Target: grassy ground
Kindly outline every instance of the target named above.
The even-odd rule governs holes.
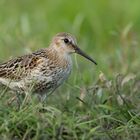
[[[27,105],[17,111],[15,105],[8,106],[6,103],[11,95],[11,93],[1,90],[0,99],[0,136],[2,140],[13,139],[17,140],[22,139],[35,139],[46,140],[53,139],[84,140],[88,140],[92,139],[97,140],[118,140],[122,139],[129,140],[138,140],[140,136],[140,113],[139,109],[140,105],[140,48],[139,44],[140,40],[139,36],[140,32],[140,15],[139,0],[122,0],[111,0],[101,1],[95,0],[83,1],[77,0],[65,1],[59,0],[55,1],[43,0],[42,1],[36,0],[15,0],[11,1],[5,0],[0,0],[0,60],[1,62],[10,58],[30,52],[43,47],[47,47],[52,36],[58,32],[62,32],[63,31],[72,33],[77,37],[79,46],[98,62],[98,66],[97,67],[79,56],[73,56],[74,65],[72,74],[68,81],[62,86],[52,95],[47,100],[45,106],[46,113],[38,111],[42,108],[41,103],[37,103],[33,100]]]

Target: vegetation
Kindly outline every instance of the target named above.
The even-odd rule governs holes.
[[[140,15],[139,0],[111,0],[100,1],[98,0],[80,0],[72,0],[68,1],[60,0],[55,1],[43,0],[42,1],[36,0],[15,0],[11,1],[5,0],[0,0],[0,62],[2,62],[13,57],[25,54],[40,48],[47,47],[52,36],[59,32],[69,32],[73,34],[77,37],[79,46],[98,62],[98,66],[96,66],[79,56],[75,55],[73,57],[74,62],[73,71],[68,81],[51,95],[48,98],[44,106],[44,112],[41,112],[42,104],[37,102],[33,99],[26,105],[17,110],[17,104],[8,105],[7,101],[11,98],[12,94],[8,91],[1,89],[0,100],[0,139],[7,140],[13,139],[17,140],[21,139],[25,140],[30,139],[43,140],[55,139],[64,140],[88,140],[92,139],[97,140],[118,140],[122,139],[129,140],[138,140],[140,136],[140,70],[140,45],[139,47],[140,40],[139,36],[140,32]]]

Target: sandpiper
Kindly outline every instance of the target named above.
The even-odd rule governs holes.
[[[72,68],[72,64],[71,55],[72,53],[76,53],[84,57],[89,60],[95,64],[97,64],[94,60],[82,51],[77,45],[76,38],[70,34],[68,33],[58,33],[58,34],[54,36],[48,48],[45,48],[29,54],[19,57],[10,60],[4,63],[0,64],[0,83],[5,86],[14,91],[20,93],[36,93],[45,99],[44,97],[50,93],[51,93],[65,81],[69,76],[71,72]]]

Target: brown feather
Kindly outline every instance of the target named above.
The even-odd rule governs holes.
[[[28,75],[30,71],[38,66],[42,61],[42,57],[40,57],[36,54],[35,56],[35,52],[34,54],[25,55],[20,57],[18,57],[14,59],[12,59],[4,63],[0,64],[0,77],[5,78],[9,78],[15,80],[19,80],[26,76],[27,76],[27,73]]]

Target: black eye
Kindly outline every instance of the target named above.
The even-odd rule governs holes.
[[[64,41],[66,44],[70,42],[69,41],[66,37],[64,40]]]

